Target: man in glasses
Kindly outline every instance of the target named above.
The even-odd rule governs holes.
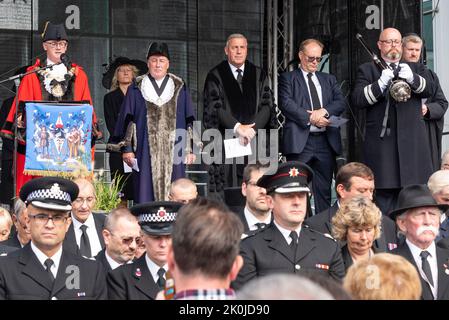
[[[396,28],[386,28],[381,32],[377,43],[381,59],[389,67],[383,70],[372,61],[359,66],[352,93],[352,103],[355,108],[366,111],[366,122],[363,146],[363,162],[372,169],[376,180],[376,203],[383,213],[390,212],[395,208],[399,192],[405,186],[413,184],[425,184],[433,171],[431,155],[425,124],[422,112],[422,99],[430,97],[434,91],[435,83],[426,70],[424,65],[417,63],[401,62],[402,52],[401,34]],[[389,91],[393,81],[400,78],[410,86],[411,96],[407,101],[399,102],[393,99]]]
[[[79,189],[78,197],[72,202],[72,211],[71,213],[72,223],[66,235],[64,242],[65,249],[74,253],[89,258],[96,256],[105,246],[104,240],[102,234],[106,216],[101,213],[93,213],[92,210],[94,209],[96,202],[95,188],[91,182],[83,178],[74,180]]]
[[[160,202],[144,203],[135,206],[131,208],[132,214],[136,216],[139,222],[141,229],[141,237],[145,244],[146,249],[146,253],[143,255],[132,264],[123,265],[114,270],[110,271],[107,276],[108,294],[109,299],[116,300],[154,300],[159,292],[164,289],[166,278],[166,272],[168,271],[167,260],[173,226],[179,209],[182,205],[181,203],[166,201]]]
[[[324,46],[318,39],[307,39],[300,44],[299,53],[300,64],[299,69],[281,75],[279,81],[279,106],[285,117],[282,146],[282,150],[288,161],[300,161],[310,166],[314,172],[312,192],[315,200],[315,214],[330,207],[332,178],[336,164],[336,156],[342,152],[340,129],[332,126],[329,117],[334,116],[339,116],[345,111],[345,100],[335,76],[317,71],[321,59]]]
[[[72,254],[64,249],[62,245],[66,233],[71,223],[70,213],[72,201],[77,197],[79,191],[77,185],[66,179],[55,177],[42,177],[30,181],[23,186],[20,193],[20,199],[26,203],[28,215],[26,219],[27,227],[31,235],[31,241],[21,249],[0,258],[0,300],[7,299],[15,300],[20,299],[32,300],[39,299],[49,299],[53,300],[68,299],[106,299],[106,287],[104,274],[101,265],[97,262]]]
[[[131,263],[135,257],[138,248],[142,241],[140,234],[140,227],[136,218],[127,208],[120,208],[119,209],[115,209],[107,215],[103,231],[103,236],[106,248],[99,252],[95,259],[103,264],[106,273],[124,264]]]
[[[24,183],[32,179],[34,176],[24,174],[25,152],[26,146],[23,138],[25,135],[25,122],[22,116],[24,109],[23,101],[83,101],[92,105],[92,101],[87,76],[83,69],[79,65],[72,63],[66,54],[69,42],[67,34],[62,24],[53,24],[50,22],[46,22],[43,33],[41,35],[43,48],[46,54],[46,58],[42,60],[36,58],[36,63],[28,68],[27,71],[31,71],[49,65],[54,65],[53,67],[44,69],[26,76],[22,80],[18,89],[17,95],[12,105],[5,123],[0,133],[4,137],[13,139],[15,131],[15,126],[17,126],[19,143],[17,151],[17,161],[15,170],[16,174],[16,194],[18,194],[20,189]],[[93,139],[100,138],[102,133],[97,130],[97,124],[95,112],[94,111],[92,124],[92,133]],[[16,117],[16,99],[18,101],[17,120]]]

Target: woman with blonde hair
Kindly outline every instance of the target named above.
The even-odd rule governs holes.
[[[373,246],[374,241],[380,237],[381,233],[381,223],[382,215],[378,207],[369,199],[363,196],[357,196],[347,201],[343,202],[336,214],[332,219],[332,233],[334,237],[342,243],[342,254],[346,270],[355,262],[361,260],[368,259],[380,250]]]

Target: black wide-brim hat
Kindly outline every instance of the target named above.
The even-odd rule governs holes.
[[[136,67],[138,71],[138,75],[144,74],[148,72],[148,67],[146,62],[139,60],[134,59],[130,59],[126,57],[118,57],[107,65],[107,69],[105,73],[103,73],[102,84],[105,88],[109,90],[111,88],[112,82],[115,72],[117,68],[123,65],[131,65]]]
[[[398,196],[397,208],[390,212],[389,215],[391,219],[395,220],[397,216],[411,209],[423,207],[436,207],[445,212],[449,207],[449,205],[443,204],[438,204],[433,197],[431,192],[428,187],[424,184],[417,184],[415,185],[410,185],[403,188],[400,192]]]
[[[29,181],[23,185],[20,191],[20,199],[27,205],[31,204],[35,207],[51,210],[64,211],[70,211],[72,208],[72,202],[78,197],[79,189],[77,185],[72,181],[59,177],[41,177]]]
[[[160,55],[165,56],[169,61],[170,59],[169,52],[167,43],[163,42],[154,42],[150,43],[147,54],[147,61],[149,57],[153,55]]]
[[[142,230],[147,234],[156,236],[163,235],[171,235],[178,211],[181,207],[182,203],[170,201],[158,201],[156,202],[144,203],[133,206],[130,210],[132,214],[136,216],[140,225]]]
[[[298,161],[289,161],[279,165],[275,173],[271,174],[265,174],[258,180],[257,185],[258,186],[266,189],[267,193],[273,193],[271,192],[281,193],[304,192],[310,192],[310,188],[309,185],[313,177],[313,170],[307,165]]]
[[[56,41],[64,40],[68,41],[68,37],[65,29],[63,24],[54,24],[49,21],[47,21],[44,27],[44,29],[41,35],[42,39],[42,43],[51,40],[58,40]]]

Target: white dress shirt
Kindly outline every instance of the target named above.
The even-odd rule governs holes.
[[[320,103],[320,104],[323,108],[322,90],[321,86],[317,77],[315,73],[311,73],[313,74],[311,78],[312,81],[315,85]],[[308,90],[310,103],[311,103],[312,111],[313,109],[312,100],[308,80],[308,76],[307,76],[309,72],[305,71],[304,70],[300,68],[300,69],[302,73]],[[321,132],[326,131],[326,127],[320,128],[319,128],[313,125],[310,126],[310,131],[313,132]]]
[[[82,234],[82,230],[80,228],[83,224],[87,226],[86,232],[89,238],[89,242],[90,244],[92,257],[96,256],[102,249],[101,245],[95,224],[95,219],[94,221],[93,213],[90,214],[86,221],[82,223],[76,219],[72,212],[71,216],[74,229],[75,233],[75,236],[78,248],[80,247],[80,243]]]
[[[422,259],[420,255],[423,250],[412,243],[406,238],[406,242],[411,252],[417,266],[418,266],[418,270],[421,276],[429,285],[431,289],[434,299],[437,299],[438,287],[438,269],[436,253],[436,246],[434,241],[426,250],[431,254],[426,258],[429,263],[432,275],[434,286],[433,286],[428,282],[427,278],[422,269]]]
[[[161,267],[155,263],[150,259],[146,253],[145,254],[145,258],[147,266],[152,276],[155,283],[157,284],[157,282],[159,278],[158,272]],[[168,269],[168,265],[166,264],[163,267],[165,270],[166,273]],[[164,273],[164,275],[164,280],[166,277]]]
[[[124,265],[117,262],[111,257],[109,255],[105,249],[105,255],[106,259],[110,266],[112,270],[113,270],[122,265]],[[128,264],[132,264],[133,262],[134,261],[130,260],[126,263]]]
[[[245,206],[244,211],[244,215],[247,223],[249,227],[249,230],[253,231],[258,229],[256,225],[256,223],[264,223],[268,225],[271,223],[271,213],[270,211],[266,218],[266,219],[262,221],[258,220],[250,211],[247,206]]]
[[[281,233],[287,242],[287,243],[289,246],[292,241],[292,237],[291,239],[290,234],[292,230],[289,230],[282,227],[274,220],[274,223],[275,225]],[[298,235],[298,240],[300,235],[301,230],[301,226],[294,231],[296,231]]]
[[[35,246],[33,242],[31,240],[31,248],[34,253],[45,270],[47,268],[45,264],[45,261],[49,258],[53,261],[53,264],[50,269],[55,279],[56,279],[57,274],[62,254],[62,244],[56,253],[51,257],[49,257],[39,249]]]
[[[232,64],[228,62],[229,65],[232,73],[235,79],[237,80],[238,73],[237,70],[238,69],[242,70],[241,75],[242,73],[242,78],[244,74],[244,70],[245,66],[244,64],[240,67],[238,68],[233,65]],[[239,122],[237,123],[236,123],[233,129],[233,132],[236,133],[237,126],[238,127],[241,123]]]

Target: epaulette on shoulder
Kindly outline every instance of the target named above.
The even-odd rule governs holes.
[[[243,240],[247,238],[251,237],[259,233],[260,232],[262,232],[268,228],[265,228],[263,229],[252,230],[242,233],[241,240]]]
[[[337,240],[328,233],[323,233],[318,231],[311,228],[307,225],[303,225],[303,227],[304,227],[311,231],[312,232],[313,232],[322,236],[331,240],[335,242],[337,242]]]
[[[9,254],[5,252],[1,252],[3,253],[0,253],[0,257],[3,257],[8,255]]]

